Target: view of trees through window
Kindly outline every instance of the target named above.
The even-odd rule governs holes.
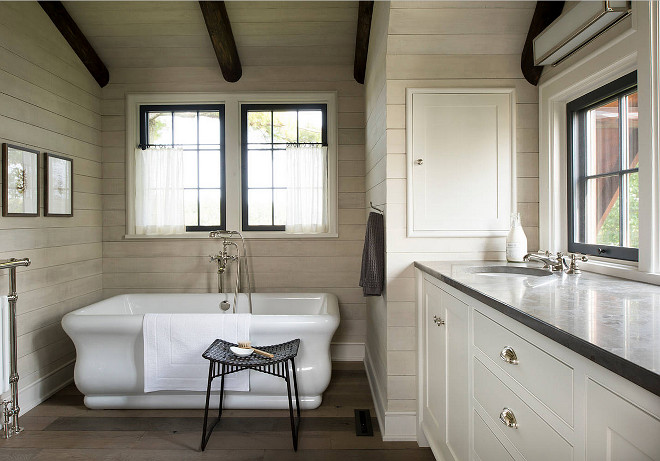
[[[323,140],[324,124],[324,111],[317,105],[311,106],[263,105],[265,106],[251,105],[244,109],[243,125],[247,131],[244,135],[243,160],[246,164],[243,177],[244,228],[255,230],[282,230],[286,222],[286,201],[287,171],[286,148],[288,144],[298,144],[302,143],[321,144]]]
[[[637,93],[633,92],[587,112],[587,147],[586,172],[587,194],[585,207],[587,211],[586,222],[585,243],[593,243],[612,246],[639,247],[639,197],[637,128],[638,124]]]
[[[179,109],[170,106],[150,107],[146,111],[146,132],[146,144],[153,146],[172,146],[181,147],[184,151],[185,223],[188,230],[202,230],[210,228],[223,228],[224,188],[224,166],[222,149],[223,111],[216,106],[202,105],[197,107],[186,106]]]

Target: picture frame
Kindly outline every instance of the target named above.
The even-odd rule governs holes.
[[[39,206],[40,184],[39,178],[40,160],[39,151],[16,145],[3,143],[2,148],[2,217],[34,217],[39,216],[40,210]]]
[[[49,153],[44,153],[44,216],[51,217],[73,217],[73,159]]]

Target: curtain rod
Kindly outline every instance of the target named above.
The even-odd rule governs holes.
[[[214,144],[193,144],[187,143],[189,144],[138,144],[136,147],[145,150],[148,148],[157,148],[166,147],[173,148],[179,146],[191,146],[195,145],[199,146],[208,145],[216,145]],[[328,147],[328,144],[318,143],[255,143],[258,144],[270,144],[274,145],[279,144],[286,144],[286,146],[317,146]]]

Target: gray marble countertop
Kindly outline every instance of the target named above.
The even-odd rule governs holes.
[[[660,286],[591,273],[584,272],[579,275],[554,274],[540,277],[516,275],[474,273],[474,268],[490,265],[501,266],[505,265],[541,268],[540,263],[512,264],[490,261],[464,261],[460,262],[415,262],[416,267],[461,291],[517,320],[582,355],[660,396]]]

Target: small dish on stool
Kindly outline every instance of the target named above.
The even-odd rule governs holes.
[[[230,347],[231,352],[238,356],[245,357],[249,356],[254,352],[253,349],[242,348],[234,346]]]

